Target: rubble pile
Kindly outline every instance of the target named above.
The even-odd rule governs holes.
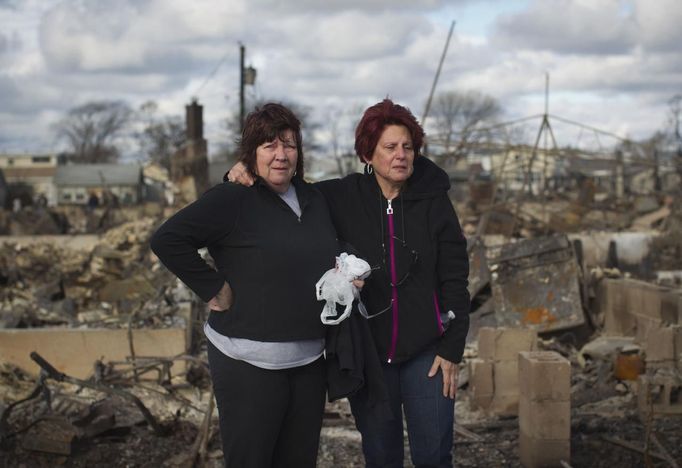
[[[469,203],[456,207],[467,235],[470,261],[471,326],[458,381],[455,435],[456,466],[537,466],[548,460],[565,467],[682,466],[682,209],[673,197],[634,195],[619,198],[597,193],[588,183],[576,192],[499,200],[494,187],[480,187]],[[102,208],[87,211],[77,208],[63,215],[71,221],[68,232],[97,232],[101,235],[87,248],[71,248],[52,242],[0,242],[0,328],[113,328],[128,336],[115,359],[86,356],[88,376],[67,375],[66,366],[31,357],[42,370],[38,379],[10,366],[0,368],[0,466],[102,466],[114,460],[120,466],[222,466],[217,420],[210,388],[203,337],[191,314],[194,295],[167,271],[151,253],[147,243],[163,208],[147,206],[129,210]],[[358,466],[363,463],[359,439],[347,401],[338,401],[326,406],[318,463],[319,467]],[[134,338],[131,329],[172,327],[190,321],[188,329],[168,339],[151,333]],[[180,341],[193,334],[190,345],[162,354],[161,341]],[[11,214],[0,220],[0,228],[13,222]],[[405,440],[406,462],[409,458],[409,445]]]
[[[37,206],[27,206],[16,212],[8,211],[0,209],[0,235],[20,236],[35,235],[54,235],[67,234],[71,235],[101,233],[120,225],[138,220],[147,217],[159,218],[163,212],[163,206],[157,203],[147,203],[139,205],[125,206],[107,206],[92,208],[75,205],[65,205],[53,207]]]
[[[45,326],[101,326],[112,327],[125,326],[131,314],[135,313],[140,326],[170,326],[177,301],[186,300],[183,293],[175,280],[150,252],[148,241],[155,225],[154,219],[126,223],[106,232],[92,248],[80,249],[63,247],[49,241],[34,243],[6,242],[0,245],[0,282],[3,286],[0,292],[0,328],[25,328]]]
[[[0,464],[7,467],[22,466],[50,466],[65,464],[75,467],[106,466],[191,466],[191,457],[195,454],[192,448],[200,436],[205,442],[201,466],[222,466],[222,453],[215,427],[202,435],[201,424],[212,397],[205,379],[203,386],[194,386],[188,380],[155,384],[148,381],[141,385],[110,386],[106,380],[96,383],[70,382],[67,375],[62,383],[48,379],[46,373],[37,381],[15,368],[3,365],[0,369],[0,395],[2,401],[10,400],[15,402],[6,408],[0,407]]]

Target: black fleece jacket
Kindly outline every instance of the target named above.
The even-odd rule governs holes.
[[[457,217],[447,194],[450,184],[446,173],[425,157],[417,157],[414,163],[414,171],[398,197],[392,201],[394,228],[395,266],[398,280],[404,279],[397,287],[398,309],[396,318],[392,306],[392,287],[390,279],[390,241],[388,225],[387,203],[373,175],[353,174],[341,179],[320,182],[315,185],[325,196],[340,240],[352,245],[360,256],[366,259],[374,269],[361,292],[362,299],[370,314],[383,313],[369,320],[371,330],[380,358],[384,361],[399,362],[407,360],[428,346],[437,345],[437,355],[454,362],[461,362],[469,325],[470,300],[467,288],[469,267],[465,239]],[[455,316],[444,332],[440,322],[440,314],[452,310]]]
[[[250,188],[229,183],[217,184],[196,201],[181,210],[165,222],[152,237],[151,248],[164,265],[206,302],[212,299],[227,281],[234,293],[234,302],[229,312],[211,311],[208,321],[211,327],[223,335],[262,341],[290,341],[325,337],[325,329],[319,317],[323,305],[316,300],[315,285],[324,272],[334,267],[338,244],[325,199],[316,189],[298,178],[293,181],[302,212],[300,219],[283,200],[260,179]],[[206,246],[218,270],[211,268],[196,251]]]

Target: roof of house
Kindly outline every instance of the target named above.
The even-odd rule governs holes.
[[[568,161],[568,171],[571,173],[597,177],[607,177],[615,174],[618,163],[615,159],[594,158],[590,159],[586,158],[570,158]],[[623,170],[625,174],[630,175],[641,173],[653,169],[652,164],[641,161],[634,160],[623,162]]]
[[[6,178],[16,180],[20,179],[41,178],[46,178],[53,177],[56,171],[56,167],[7,167],[3,168]]]
[[[142,170],[141,166],[134,164],[76,164],[70,165],[58,166],[54,179],[55,186],[92,186],[115,185],[138,185],[141,181],[141,176]]]

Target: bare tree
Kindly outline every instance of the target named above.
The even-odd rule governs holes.
[[[354,151],[354,130],[362,115],[363,106],[359,104],[355,104],[344,110],[336,107],[329,107],[326,118],[332,155],[336,163],[338,174],[341,177],[356,171],[357,161],[357,157]]]
[[[675,141],[682,144],[682,136],[680,132],[680,126],[682,110],[682,95],[677,94],[668,101],[669,105],[669,117],[670,123]]]
[[[444,92],[437,95],[432,106],[432,113],[435,123],[436,133],[428,139],[442,147],[445,154],[457,157],[466,154],[470,145],[481,141],[490,135],[489,131],[481,129],[482,126],[492,124],[501,115],[502,110],[497,100],[490,96],[474,91],[464,93],[456,92]]]
[[[93,101],[71,109],[55,126],[57,136],[66,140],[71,148],[71,153],[69,157],[73,162],[84,163],[98,163],[116,161],[119,155],[119,151],[115,145],[115,139],[130,121],[132,111],[124,101]]]
[[[181,116],[168,116],[160,118],[156,116],[158,105],[153,101],[147,101],[140,106],[139,114],[143,122],[144,127],[136,136],[140,144],[142,151],[149,160],[155,162],[170,170],[170,161],[172,156],[186,141],[186,130]]]

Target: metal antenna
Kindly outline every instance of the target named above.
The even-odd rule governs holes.
[[[455,25],[454,19],[451,24],[448,36],[445,45],[437,70],[430,92],[425,108],[421,121],[421,124],[424,129],[425,126],[425,122],[429,112],[433,96],[439,77],[441,70],[447,51],[449,44]]]

